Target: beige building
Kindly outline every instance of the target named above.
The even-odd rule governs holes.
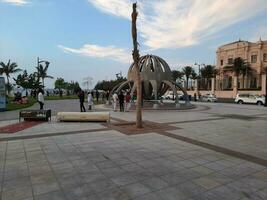
[[[215,80],[213,80],[213,85],[212,92],[216,94],[219,97],[234,98],[237,93],[265,94],[266,80],[266,75],[264,72],[264,68],[267,67],[267,41],[263,41],[261,40],[255,43],[244,41],[239,40],[239,41],[224,45],[220,46],[216,52],[217,56],[217,62],[216,66],[218,73]],[[237,77],[233,71],[233,65],[234,59],[240,57],[245,60],[244,61],[248,63],[250,67],[248,67],[241,73]]]

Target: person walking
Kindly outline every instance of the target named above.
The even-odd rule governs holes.
[[[109,89],[106,93],[106,99],[108,102],[109,98],[109,94],[110,96]]]
[[[130,104],[131,98],[130,92],[127,92],[126,97],[125,95],[125,100],[126,106],[125,104],[126,112],[128,112],[130,108]]]
[[[92,110],[93,102],[93,96],[91,92],[89,92],[87,97],[88,103],[88,110]]]
[[[78,94],[79,99],[80,103],[80,112],[86,112],[84,105],[84,101],[85,95],[83,90],[80,90]]]
[[[96,99],[97,103],[99,99],[99,93],[97,89],[96,91]]]
[[[116,92],[115,92],[112,97],[113,101],[113,109],[115,113],[116,111],[118,99],[118,96]]]
[[[44,99],[43,90],[40,88],[38,91],[38,96],[37,100],[40,106],[40,110],[43,110],[44,103]]]
[[[124,112],[124,97],[125,99],[123,92],[121,91],[118,97],[119,99],[120,108],[120,112]]]

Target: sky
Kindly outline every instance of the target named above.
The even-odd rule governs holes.
[[[122,72],[123,76],[127,76],[128,69],[132,61],[131,16],[132,3],[137,1],[139,15],[137,20],[138,36],[141,55],[150,54],[158,55],[168,62],[171,69],[180,69],[186,65],[191,65],[198,69],[193,63],[215,64],[216,50],[220,45],[236,41],[240,39],[255,42],[260,38],[267,41],[267,5],[266,0],[186,0],[65,0],[0,0],[0,61],[6,62],[10,60],[17,63],[21,69],[26,69],[30,72],[34,71],[37,64],[37,57],[50,62],[48,73],[54,77],[62,77],[67,81],[78,81],[82,85],[83,80],[88,77],[93,77],[93,86],[97,81],[115,79],[117,73]],[[53,88],[55,79],[51,80],[46,79],[46,87]]]

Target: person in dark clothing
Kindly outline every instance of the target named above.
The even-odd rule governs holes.
[[[124,112],[124,95],[122,91],[121,91],[119,95],[118,94],[120,108],[120,112]]]
[[[109,96],[110,94],[108,90],[106,93],[106,98],[107,102],[109,100]]]
[[[79,99],[80,103],[80,112],[86,112],[84,105],[84,102],[85,94],[83,90],[80,90],[78,94]]]
[[[99,93],[97,89],[96,92],[96,99],[98,103],[99,97]]]

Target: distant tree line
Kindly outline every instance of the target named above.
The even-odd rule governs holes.
[[[115,86],[127,80],[125,77],[119,77],[115,80],[105,80],[99,81],[96,85],[94,89],[97,90],[111,91]]]
[[[191,66],[187,66],[183,67],[181,71],[177,70],[173,70],[172,73],[172,77],[174,81],[181,80],[185,80],[186,86],[185,86],[188,90],[188,84],[190,79],[193,80],[197,80],[197,79],[201,80],[202,85],[205,85],[205,87],[210,87],[211,78],[212,78],[216,77],[217,71],[213,65],[205,65],[200,69],[200,73],[198,75],[196,72]]]
[[[28,73],[27,70],[23,70],[18,67],[17,63],[9,61],[7,63],[1,62],[0,63],[0,75],[4,74],[6,77],[7,81],[6,86],[8,94],[9,94],[13,87],[13,86],[10,82],[11,75],[19,72],[23,72],[22,73],[17,75],[18,76],[12,79],[14,80],[16,85],[21,87],[25,89],[27,95],[27,90],[31,89],[32,90],[45,87],[44,82],[45,78],[53,78],[53,77],[47,74],[49,64],[47,61],[45,66],[41,65],[43,64],[38,64],[38,66],[34,68],[36,71],[32,73]]]
[[[54,84],[54,88],[59,90],[61,92],[62,90],[66,90],[67,91],[67,95],[71,94],[75,94],[80,90],[80,86],[78,82],[73,82],[75,81],[68,82],[66,81],[62,78],[57,78]]]

